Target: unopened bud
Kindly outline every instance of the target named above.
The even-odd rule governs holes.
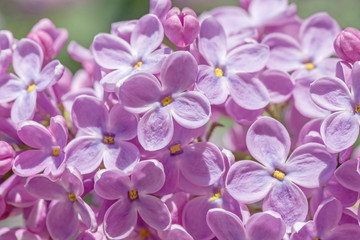
[[[360,31],[357,30],[353,28],[347,28],[341,32],[337,37],[335,40],[334,45],[335,50],[338,56],[342,59],[349,62],[353,63],[360,60]]]

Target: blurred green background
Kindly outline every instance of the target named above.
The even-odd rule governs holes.
[[[139,18],[148,12],[149,6],[149,0],[0,0],[0,28],[9,30],[13,32],[15,38],[19,39],[25,37],[35,23],[45,17],[50,18],[58,28],[66,28],[69,33],[69,41],[74,40],[85,47],[89,47],[95,35],[100,32],[109,32],[111,23],[118,21]],[[360,4],[360,0],[290,0],[290,2],[297,4],[299,17],[305,18],[317,12],[325,11],[335,18],[343,28],[350,26],[360,29],[360,13],[359,15]],[[220,5],[238,5],[238,0],[173,0],[173,6],[183,7],[186,6],[193,8],[199,15],[202,11],[208,10]],[[58,57],[62,63],[74,71],[80,67],[80,65],[71,60],[67,54],[65,48]]]

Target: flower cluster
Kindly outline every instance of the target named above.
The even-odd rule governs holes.
[[[360,189],[360,151],[356,148],[360,125],[360,31],[350,28],[342,31],[335,20],[326,13],[319,13],[302,20],[296,14],[296,6],[285,0],[240,0],[241,7],[219,7],[198,16],[192,9],[171,7],[171,0],[150,0],[150,12],[139,19],[113,23],[110,32],[97,34],[88,50],[73,41],[66,47],[69,55],[83,66],[74,75],[55,58],[67,41],[67,31],[56,27],[48,18],[37,23],[25,38],[18,40],[7,29],[0,32],[0,220],[17,215],[23,218],[23,225],[13,228],[0,228],[0,239],[55,240],[155,239],[218,240],[303,240],[307,239],[346,240],[360,239],[360,213],[357,206]],[[230,124],[223,135],[216,130]]]

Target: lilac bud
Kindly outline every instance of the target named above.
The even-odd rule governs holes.
[[[342,59],[349,62],[353,63],[359,60],[360,60],[360,31],[356,29],[352,28],[347,28],[341,32],[337,37],[335,40],[334,45],[335,50],[338,56]]]
[[[53,44],[54,44],[52,39],[50,35],[44,31],[40,30],[34,32],[30,32],[26,37],[36,42],[41,48],[44,54],[44,62],[45,64],[49,62],[52,58],[52,56],[54,53]]]
[[[252,1],[253,0],[239,0],[240,5],[243,9],[248,10],[249,6]]]
[[[13,162],[15,154],[14,150],[13,149],[8,143],[4,141],[0,141],[0,174],[2,175],[6,173],[11,169]]]
[[[191,44],[197,36],[200,28],[196,13],[192,9],[184,8],[181,12],[177,7],[173,7],[167,14],[164,23],[164,27],[166,36],[178,47],[185,47]]]

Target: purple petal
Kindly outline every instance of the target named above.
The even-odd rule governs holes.
[[[152,151],[158,150],[164,147],[169,144],[172,138],[174,130],[174,126],[172,117],[167,108],[158,108],[148,112],[140,119],[138,127],[138,139],[141,145],[145,150]]]
[[[188,233],[186,231],[182,226],[176,224],[172,224],[169,230],[168,231],[165,239],[169,239],[186,240],[194,240],[192,236]]]
[[[21,153],[16,157],[14,163],[13,170],[17,175],[25,177],[31,176],[41,172],[42,171],[48,166],[52,164],[53,160],[49,155],[50,154],[41,150],[29,150]]]
[[[191,182],[197,185],[202,186],[208,186],[213,184],[217,182],[225,170],[223,157],[219,149],[213,144],[206,142],[201,142],[187,145],[182,149],[183,153],[178,157],[179,161],[178,165],[184,177]]]
[[[321,134],[325,144],[332,150],[336,152],[339,152],[349,147],[354,144],[359,134],[359,124],[357,118],[354,114],[349,112],[344,111],[342,112],[337,112],[332,114],[326,118],[323,122],[321,126]]]
[[[28,178],[26,185],[25,183],[25,188],[33,195],[41,199],[50,200],[62,199],[66,199],[68,194],[67,193],[63,187],[56,183],[50,180],[49,178],[42,175],[38,175],[30,178]]]
[[[199,65],[199,70],[196,82],[196,88],[202,92],[209,100],[211,104],[221,104],[225,102],[229,93],[229,92],[225,78],[227,78],[225,76],[218,78],[215,74],[215,68],[211,66],[203,65]]]
[[[264,44],[246,44],[240,46],[229,52],[226,62],[226,70],[233,73],[243,72],[244,73],[256,72],[264,68],[268,60],[269,56],[269,47]]]
[[[132,112],[139,113],[147,111],[153,107],[154,102],[159,101],[159,96],[161,95],[160,90],[161,86],[159,80],[151,74],[145,73],[136,73],[128,78],[123,84],[119,87],[118,94],[124,106]],[[143,89],[147,89],[147,91],[143,91]]]
[[[65,69],[63,65],[62,66],[58,60],[54,60],[47,64],[41,72],[35,82],[37,86],[36,85],[36,90],[38,91],[42,91],[47,87],[52,85],[58,81],[62,76],[64,72]]]
[[[50,121],[50,125],[49,129],[56,140],[56,142],[61,148],[66,146],[68,138],[68,130],[66,121],[62,116],[58,115],[56,116],[51,118]],[[33,141],[33,137],[32,135],[32,139]]]
[[[276,165],[284,163],[287,158],[290,148],[291,143],[289,134],[283,125],[278,121],[268,117],[262,117],[255,122],[249,129],[246,137],[246,141],[248,149],[251,155],[257,160],[267,166],[277,167]]]
[[[105,68],[110,69],[128,69],[132,64],[133,58],[131,54],[131,47],[127,42],[120,38],[116,36],[109,34],[99,34],[95,36],[94,41],[92,46],[93,50],[92,52],[95,60],[99,65]]]
[[[100,82],[106,91],[110,92],[114,92],[116,91],[116,87],[117,85],[121,85],[127,77],[133,73],[133,67],[130,66],[126,66],[121,69],[113,71],[107,74],[103,77],[101,78]]]
[[[315,81],[311,84],[310,89],[311,97],[316,104],[323,108],[331,111],[335,111],[348,110],[352,111],[352,102],[353,102],[351,98],[350,93],[345,83],[341,80],[337,78],[324,77]]]
[[[254,110],[250,110],[243,108],[237,104],[236,103],[232,98],[229,98],[225,105],[226,110],[229,115],[233,118],[235,122],[243,126],[249,126],[263,114],[264,110],[262,109]]]
[[[288,7],[288,1],[286,0],[269,0],[265,2],[260,0],[254,0],[249,2],[248,9],[249,14],[254,22],[258,25],[265,24],[273,19],[279,18],[279,14],[280,15],[284,12],[285,12]]]
[[[80,196],[83,194],[84,190],[83,182],[82,180],[82,176],[79,171],[75,168],[71,167],[69,167],[65,169],[61,177],[59,182],[67,192],[71,192],[75,194],[75,196]]]
[[[359,183],[360,179],[360,174],[356,171],[358,164],[358,160],[356,159],[352,159],[343,163],[335,172],[335,176],[337,180],[338,180],[340,184],[347,188],[357,192],[360,192],[360,187],[358,183]]]
[[[151,14],[147,14],[139,19],[131,35],[130,43],[136,58],[140,59],[145,56],[152,52],[159,47],[163,39],[164,35],[164,30],[162,25],[159,19],[155,15]]]
[[[171,5],[171,1],[169,0],[150,0],[150,8],[149,12],[156,15],[162,21],[165,17],[167,13],[170,9]]]
[[[111,200],[115,200],[121,198],[127,198],[130,185],[130,181],[128,176],[126,174],[119,170],[102,170],[98,172],[97,173],[95,177],[95,183],[94,188],[96,193],[100,196],[105,199]]]
[[[113,106],[110,111],[109,114],[109,121],[108,126],[109,132],[110,132],[116,136],[114,137],[118,140],[128,140],[132,139],[136,136],[137,128],[137,117],[133,114],[127,111],[123,108],[121,104],[116,104],[118,105]]]
[[[164,202],[163,202],[159,199],[153,196],[145,195],[141,195],[139,198],[138,212],[141,218],[150,226],[157,230],[165,230],[170,227],[171,221],[171,216],[169,211],[167,207]]]
[[[253,203],[262,200],[269,192],[273,187],[278,180],[270,175],[272,174],[271,169],[267,169],[258,163],[252,161],[246,160],[241,161],[237,162],[231,166],[227,175],[226,182],[226,188],[232,197],[244,203]]]
[[[239,74],[241,73],[236,74],[230,73],[232,74],[228,74],[228,81],[230,94],[234,101],[240,106],[246,109],[252,110],[256,110],[265,107],[269,102],[269,96],[268,92],[262,82],[257,79],[252,76],[254,75],[246,74]]]
[[[155,194],[158,195],[164,195],[168,194],[173,193],[175,189],[177,189],[179,181],[179,169],[177,165],[177,159],[178,158],[174,159],[175,156],[170,156],[166,158],[162,162],[164,168],[165,180],[164,184],[160,190]]]
[[[280,214],[286,225],[288,229],[296,222],[301,221],[305,221],[306,216],[308,212],[308,203],[305,194],[301,190],[301,189],[294,184],[286,180],[281,182],[279,180],[274,186],[264,200],[263,205],[263,211],[272,210]]]
[[[167,57],[166,61],[162,64],[160,78],[163,85],[163,90],[166,94],[170,94],[178,92],[182,92],[186,90],[193,85],[197,77],[198,69],[197,62],[193,56],[188,52],[183,51],[179,51],[174,53]]]
[[[207,223],[211,230],[219,240],[246,240],[247,236],[246,231],[242,222],[238,216],[233,213],[220,208],[209,209],[206,218]]]
[[[26,87],[24,82],[13,75],[8,73],[4,73],[0,75],[0,102],[2,103],[6,103],[11,101],[15,99],[19,96],[24,92],[26,91]]]
[[[250,240],[282,240],[285,234],[286,228],[285,224],[281,217],[278,213],[271,211],[267,211],[265,212],[257,213],[253,215],[249,219],[246,224],[246,229]]]
[[[331,233],[330,236],[327,236],[326,240],[340,240],[338,239],[345,240],[349,240],[360,239],[360,229],[358,224],[343,224],[334,229]]]
[[[54,239],[60,239],[69,240],[75,235],[78,230],[79,223],[77,214],[74,210],[73,205],[71,201],[60,201],[53,206],[49,211],[47,216],[46,225],[50,235]]]
[[[318,207],[314,217],[314,221],[316,225],[317,231],[319,236],[325,236],[331,230],[337,226],[341,218],[342,214],[342,206],[340,202],[336,199],[335,198],[331,198],[326,200]]]
[[[6,196],[6,203],[18,208],[25,208],[30,207],[37,203],[38,202],[38,198],[37,198],[32,195],[25,189],[23,184],[19,184],[10,189]]]
[[[29,120],[33,118],[35,111],[36,105],[37,93],[36,91],[33,91],[29,92],[24,92],[20,95],[18,96],[13,105],[11,111],[11,119],[16,123],[18,123],[25,120]]]
[[[137,220],[137,213],[136,209],[132,203],[131,205],[130,199],[126,197],[126,199],[115,202],[107,211],[105,215],[104,222],[104,231],[107,237],[111,239],[123,239],[131,233],[135,227]],[[120,218],[123,221],[119,221]]]
[[[188,91],[190,92],[185,92],[180,94],[175,97],[174,102],[170,104],[171,110],[171,114],[177,123],[183,127],[192,129],[201,127],[205,125],[209,121],[211,113],[210,103],[204,95],[198,92],[192,91]]]
[[[354,99],[356,103],[359,103],[360,101],[360,63],[359,61],[354,63],[351,73],[351,81],[352,79],[351,85],[352,91],[354,95]]]
[[[133,171],[131,176],[131,180],[137,190],[141,194],[148,194],[153,193],[159,190],[164,184],[165,180],[165,176],[163,166],[159,161],[155,160],[143,160],[137,164]]]
[[[90,231],[95,231],[97,227],[96,217],[93,211],[88,204],[84,202],[81,198],[78,198],[76,202],[75,200],[74,207],[75,211],[81,216],[82,221]]]
[[[337,165],[336,155],[329,153],[326,149],[324,145],[316,143],[309,143],[296,148],[295,150],[291,155],[286,163],[286,177],[291,181],[303,187],[310,188],[315,188],[320,186],[327,182],[332,175]]]
[[[18,129],[17,133],[19,137],[24,143],[33,148],[43,149],[50,148],[52,144],[52,137],[48,129],[42,125],[34,121],[27,121],[18,125]]]
[[[39,45],[33,41],[28,39],[21,39],[17,44],[13,56],[13,66],[15,73],[29,84],[32,84],[32,80],[34,82],[40,72],[43,61],[43,53]]]

